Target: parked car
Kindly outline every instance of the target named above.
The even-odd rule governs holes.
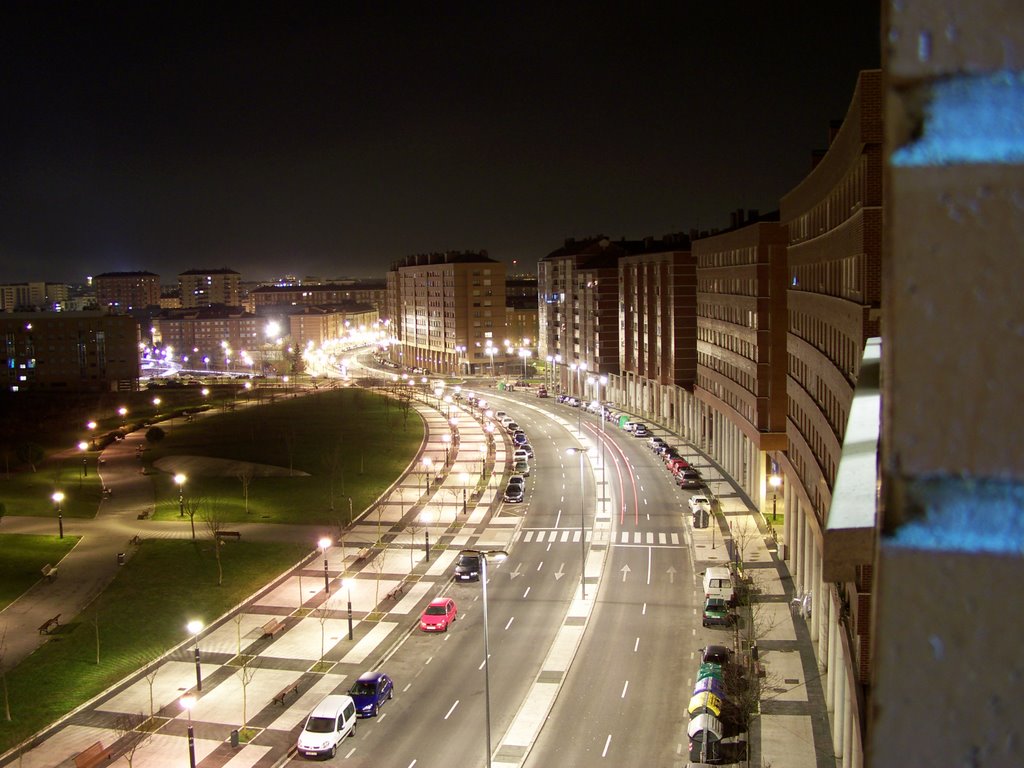
[[[691,468],[681,471],[677,476],[679,484],[681,488],[701,488],[703,485],[703,479],[699,472]]]
[[[519,446],[528,442],[528,438],[526,434],[521,430],[514,432],[512,440],[515,445]]]
[[[339,745],[344,738],[355,735],[356,727],[356,712],[354,700],[348,695],[331,694],[327,696],[319,702],[307,718],[302,730],[299,734],[296,745],[298,753],[306,757],[335,756]]]
[[[379,709],[387,700],[393,698],[393,682],[387,674],[379,671],[371,671],[363,674],[357,679],[348,692],[355,704],[356,712],[359,717],[376,717]]]
[[[517,485],[521,486],[525,488],[525,483],[526,481],[524,476],[519,474],[514,474],[509,477],[508,482],[509,485]]]
[[[523,450],[527,452],[528,458],[533,458],[535,454],[531,444],[527,442],[521,445],[518,450]]]
[[[710,500],[704,494],[695,494],[687,500],[691,511],[710,511],[711,507]]]
[[[480,568],[480,554],[476,551],[465,550],[460,553],[459,558],[456,563],[454,573],[456,581],[475,581],[479,580]]]
[[[549,396],[546,388],[542,387],[537,390],[537,396],[540,398],[546,398]]]
[[[684,470],[692,468],[691,467],[690,463],[685,459],[677,455],[666,460],[666,465],[669,471],[675,474]]]
[[[647,427],[643,424],[637,424],[633,430],[633,436],[639,438],[650,437],[650,432]]]
[[[710,644],[701,649],[701,663],[715,663],[720,665],[724,668],[728,666],[732,660],[732,650],[725,645]]]
[[[510,421],[505,424],[506,431],[511,435],[520,430],[520,426],[515,421]]]
[[[506,487],[503,496],[503,500],[508,503],[519,503],[523,501],[524,497],[524,485],[509,483]]]
[[[447,631],[451,624],[455,623],[457,616],[457,607],[454,599],[442,597],[433,599],[421,616],[419,628],[423,631]]]
[[[528,462],[524,460],[521,460],[514,463],[513,469],[514,473],[523,475],[529,478],[530,472],[530,468]]]
[[[513,453],[513,460],[514,462],[522,460],[525,461],[530,458],[530,454],[523,448],[521,447],[516,449]]]
[[[657,451],[666,444],[663,438],[656,436],[650,438],[649,444],[648,444],[652,451]]]
[[[728,626],[732,624],[733,618],[726,600],[719,597],[709,597],[705,599],[702,617],[702,625],[706,627],[715,625]]]

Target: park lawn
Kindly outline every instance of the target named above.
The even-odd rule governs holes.
[[[101,499],[101,483],[96,471],[96,453],[88,455],[88,474],[83,478],[81,461],[78,457],[50,459],[40,464],[36,472],[25,470],[0,477],[0,501],[5,515],[26,516],[54,516],[54,531],[57,531],[56,508],[52,495],[56,489],[66,494],[60,508],[65,518],[94,518]]]
[[[225,411],[168,427],[164,438],[153,444],[144,457],[150,468],[158,459],[176,456],[203,456],[272,465],[297,473],[292,476],[252,477],[248,490],[248,511],[240,477],[189,476],[183,489],[187,505],[193,499],[197,522],[214,511],[221,522],[242,521],[331,525],[343,525],[348,521],[349,495],[356,515],[375,501],[412,462],[424,438],[423,422],[413,409],[406,419],[398,403],[366,389],[344,388]],[[155,519],[180,519],[178,489],[171,474],[152,468],[156,497]]]
[[[217,569],[212,540],[189,541],[146,539],[104,592],[76,619],[55,631],[51,639],[6,675],[12,721],[0,720],[0,754],[187,639],[185,623],[196,618],[209,625],[250,596],[255,590],[309,555],[311,548],[297,544],[257,542],[231,543],[222,548],[224,584],[217,587]],[[96,663],[95,619],[98,615],[101,663]]]
[[[4,609],[42,578],[41,568],[48,564],[56,566],[78,541],[78,537],[70,536],[61,539],[57,536],[35,535],[0,534],[0,610]]]

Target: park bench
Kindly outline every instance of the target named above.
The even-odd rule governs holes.
[[[48,581],[52,581],[56,576],[58,572],[58,568],[49,564],[45,564],[41,569],[42,574]]]
[[[150,516],[148,515],[150,514],[148,509],[144,509],[146,510],[142,510],[137,516],[137,519],[146,519]]]
[[[102,742],[97,741],[85,750],[77,755],[74,760],[76,768],[91,768],[102,764],[111,760],[111,749],[104,746]]]
[[[59,618],[61,614],[59,613],[52,617],[38,627],[39,634],[49,634],[52,629],[59,626]]]
[[[262,626],[263,637],[269,637],[273,638],[277,633],[283,630],[285,626],[283,622],[277,619],[272,619]]]
[[[139,534],[135,534],[129,541],[129,545],[138,545],[142,542]]]
[[[286,697],[290,694],[298,695],[298,681],[295,681],[284,688],[275,695],[272,700],[272,703],[278,703],[284,706]]]
[[[217,531],[216,535],[218,539],[231,538],[238,540],[240,540],[241,536],[241,531]]]
[[[355,561],[359,562],[366,559],[370,556],[371,552],[371,548],[365,547],[358,550],[355,557]]]
[[[400,582],[386,594],[385,599],[397,599],[404,591],[406,587],[406,581]]]

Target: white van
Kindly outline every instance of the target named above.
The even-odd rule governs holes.
[[[297,752],[306,757],[335,756],[339,745],[346,736],[354,736],[356,729],[356,710],[352,696],[332,694],[327,696],[313,709],[297,739]]]
[[[705,599],[709,597],[716,597],[724,599],[731,605],[735,603],[735,594],[730,569],[726,567],[708,567],[704,573],[703,580],[704,593]]]
[[[499,410],[494,413],[494,419],[500,422],[507,416],[507,412]]]

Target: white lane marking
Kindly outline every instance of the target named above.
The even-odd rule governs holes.
[[[611,740],[611,734],[609,734],[606,741],[604,748],[602,752],[602,758],[606,757]]]
[[[648,548],[647,576],[647,584],[650,585],[651,581],[652,557],[653,548],[649,547]]]
[[[453,712],[458,705],[460,700],[456,700],[444,717],[445,720],[447,720]]]
[[[351,757],[355,752],[357,748],[353,747],[345,756],[345,760]]]
[[[514,620],[514,617],[510,617],[510,618],[504,628],[507,631],[512,624]]]
[[[620,698],[624,699],[628,690],[629,682],[627,679],[624,683],[624,685],[621,693]]]
[[[552,546],[552,544],[553,543],[549,542],[545,551],[550,551]]]
[[[538,565],[536,570],[539,571],[540,571],[543,565],[543,561],[540,561]]]
[[[532,587],[527,587],[523,595],[524,600],[527,597]]]
[[[411,683],[408,683],[403,689],[403,693],[407,692],[411,687]]]
[[[431,663],[433,657],[431,656],[426,659],[424,666],[425,666]]]
[[[644,603],[642,607],[642,615],[646,615],[646,603]]]
[[[413,768],[417,763],[418,762],[417,759],[413,759],[413,761],[409,764],[408,768]]]
[[[634,647],[634,652],[638,651],[639,642],[639,638],[638,636],[635,640]]]

